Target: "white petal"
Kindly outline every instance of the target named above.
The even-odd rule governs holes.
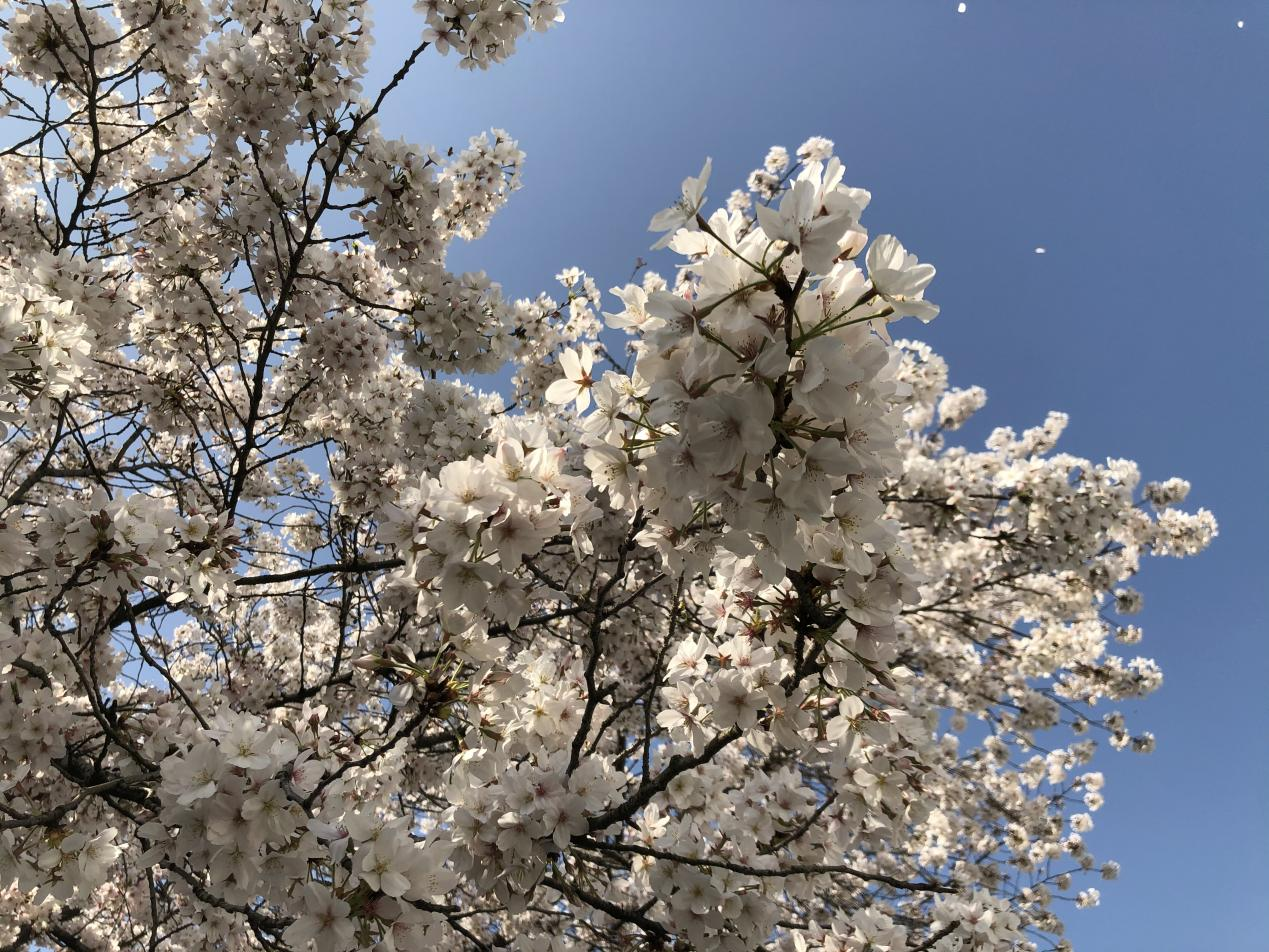
[[[544,394],[546,400],[555,404],[567,404],[576,398],[580,389],[576,382],[568,379],[559,379],[549,385]]]
[[[582,377],[581,362],[576,351],[570,348],[568,348],[560,355],[559,364],[565,375],[568,379],[575,381],[580,381]]]

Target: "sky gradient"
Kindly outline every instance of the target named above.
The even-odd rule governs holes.
[[[962,16],[954,0],[691,0],[572,0],[562,27],[526,39],[516,57],[486,73],[459,72],[455,59],[428,58],[385,108],[387,133],[444,148],[492,126],[507,128],[527,154],[524,183],[481,241],[453,250],[454,270],[484,269],[513,296],[561,292],[552,275],[569,264],[584,268],[605,288],[626,282],[637,255],[651,259],[646,223],[712,155],[711,208],[721,203],[773,143],[792,148],[816,133],[835,140],[850,183],[874,194],[864,221],[874,235],[890,231],[940,271],[927,295],[944,309],[928,328],[906,320],[895,331],[928,341],[949,361],[953,386],[984,385],[990,403],[961,435],[973,447],[995,425],[1031,426],[1055,408],[1072,416],[1061,449],[1098,460],[1111,456],[1136,459],[1148,480],[1180,475],[1194,483],[1187,507],[1207,506],[1221,521],[1221,537],[1198,559],[1148,561],[1138,583],[1145,596],[1140,651],[1163,665],[1165,686],[1146,702],[1124,706],[1131,726],[1158,735],[1155,755],[1103,754],[1107,800],[1086,840],[1097,857],[1123,863],[1119,882],[1101,883],[1102,907],[1069,913],[1070,936],[1079,952],[1236,952],[1265,949],[1263,853],[1269,842],[1266,819],[1269,635],[1265,590],[1269,278],[1269,5],[1249,0],[969,0]],[[378,0],[373,82],[389,75],[417,38],[421,23],[404,2]]]

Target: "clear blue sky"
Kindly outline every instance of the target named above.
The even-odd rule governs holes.
[[[506,127],[528,153],[524,184],[483,240],[453,253],[455,269],[484,268],[514,296],[559,290],[552,276],[567,264],[583,267],[605,288],[623,283],[651,240],[644,226],[708,154],[715,160],[710,198],[720,203],[775,142],[792,148],[814,133],[834,139],[853,183],[874,193],[865,221],[875,233],[891,231],[940,270],[929,295],[944,311],[922,334],[950,361],[954,384],[985,386],[991,396],[973,440],[989,425],[1032,426],[1051,408],[1071,413],[1065,449],[1096,459],[1121,455],[1138,460],[1147,478],[1186,477],[1195,485],[1190,501],[1216,511],[1222,535],[1199,560],[1150,562],[1139,583],[1146,598],[1142,652],[1164,665],[1165,687],[1128,711],[1133,724],[1158,734],[1157,754],[1103,756],[1108,799],[1088,840],[1096,855],[1123,863],[1121,880],[1102,885],[1102,908],[1069,913],[1070,936],[1080,952],[1238,952],[1265,949],[1265,878],[1269,640],[1266,581],[1269,372],[1269,5],[1261,0],[974,0],[960,16],[954,0],[639,0],[572,0],[557,31],[529,37],[513,60],[484,74],[459,73],[455,61],[429,58],[384,114],[387,132],[444,148],[492,126]],[[379,0],[375,79],[383,77],[417,38],[418,21],[400,0]]]

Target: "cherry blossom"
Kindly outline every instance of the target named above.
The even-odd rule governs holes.
[[[576,403],[576,407],[579,412],[584,412],[591,403],[591,389],[594,384],[591,374],[594,362],[594,351],[588,346],[583,346],[580,350],[566,349],[560,354],[559,365],[564,374],[564,379],[554,381],[545,391],[545,398],[552,403],[559,404]]]
[[[695,220],[705,201],[705,189],[712,169],[712,159],[707,158],[698,177],[686,177],[682,182],[680,198],[672,205],[653,216],[647,230],[666,233],[653,246],[654,250],[666,247],[680,228],[686,227],[691,228],[695,226]]]

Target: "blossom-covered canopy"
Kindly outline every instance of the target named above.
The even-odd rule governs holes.
[[[1089,767],[1095,744],[1151,749],[1115,708],[1160,684],[1154,663],[1113,653],[1138,641],[1132,579],[1144,555],[1197,553],[1217,531],[1210,513],[1184,514],[1185,481],[1144,482],[1129,460],[1090,461],[1057,451],[1062,413],[1020,433],[998,428],[978,451],[947,439],[986,402],[981,388],[949,389],[947,365],[923,343],[891,339],[892,323],[938,315],[926,293],[936,272],[889,234],[871,238],[861,222],[871,195],[850,185],[829,140],[776,149],[720,209],[708,204],[710,161],[651,223],[678,259],[602,296],[591,276],[566,268],[554,296],[509,301],[489,276],[447,269],[449,242],[477,238],[518,183],[523,154],[501,129],[444,153],[383,137],[376,118],[388,95],[424,96],[411,71],[421,56],[450,55],[464,68],[495,68],[528,32],[563,20],[557,0],[419,0],[422,40],[382,90],[363,89],[371,29],[363,0],[53,0],[3,3],[5,150],[0,155],[0,923],[0,948],[90,950],[794,950],[798,952],[1060,948],[1062,901],[1098,902],[1083,873],[1117,874],[1086,843],[1104,779]],[[483,393],[469,379],[505,368],[507,393]]]

